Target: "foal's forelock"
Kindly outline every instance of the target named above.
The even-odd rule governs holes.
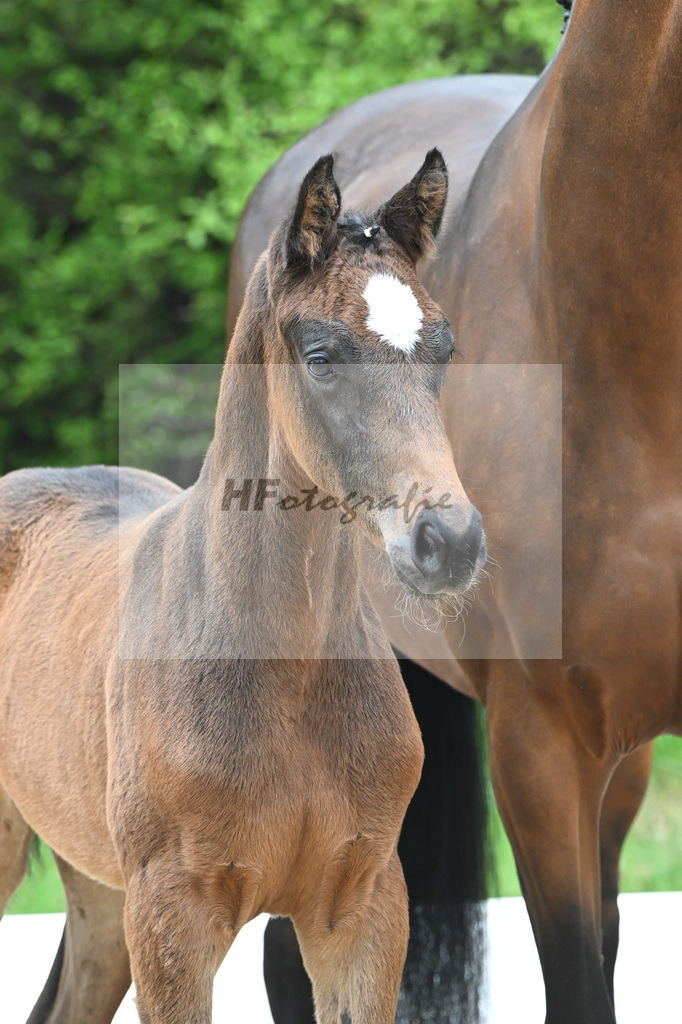
[[[268,249],[267,272],[271,308],[286,344],[287,332],[281,325],[307,319],[318,324],[343,325],[361,347],[358,360],[347,358],[353,354],[348,345],[341,361],[382,361],[381,349],[395,357],[423,359],[417,351],[424,339],[424,331],[430,324],[429,345],[424,346],[426,361],[447,361],[453,345],[439,344],[436,326],[444,319],[417,279],[416,261],[433,250],[447,198],[447,170],[440,151],[432,149],[413,178],[370,217],[350,211],[341,212],[341,194],[333,174],[333,155],[322,156],[303,179],[294,211],[273,235]],[[302,355],[298,352],[281,353],[296,361]],[[322,352],[323,362],[332,363],[328,352]]]
[[[449,323],[424,290],[409,263],[388,239],[384,244],[383,251],[363,251],[342,239],[337,250],[332,253],[325,266],[312,275],[301,276],[291,284],[286,269],[277,266],[276,257],[269,273],[270,289],[270,310],[285,341],[293,333],[292,329],[307,323],[319,328],[321,341],[326,333],[346,333],[350,341],[343,361],[405,363],[421,362],[436,363],[447,362],[453,349],[453,341]],[[281,356],[298,358],[287,344],[289,351]]]

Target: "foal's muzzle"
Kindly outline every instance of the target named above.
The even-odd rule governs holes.
[[[487,548],[480,512],[472,506],[472,515],[466,528],[458,533],[432,509],[424,510],[417,518],[411,535],[411,552],[413,563],[424,579],[426,585],[419,588],[429,593],[440,592],[453,589],[462,590],[469,586],[477,570],[486,562]]]
[[[480,513],[471,505],[471,515],[465,527],[459,529],[436,509],[424,509],[415,521],[409,538],[402,538],[389,552],[397,574],[410,588],[425,594],[460,594],[467,590],[479,569],[485,564],[487,557],[487,546]]]

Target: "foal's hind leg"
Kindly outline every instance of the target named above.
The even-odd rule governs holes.
[[[653,744],[647,744],[626,757],[617,767],[606,792],[602,806],[600,826],[600,851],[602,906],[602,946],[605,978],[612,1002],[614,998],[614,973],[619,937],[619,913],[617,903],[619,887],[619,863],[623,843],[644,798],[651,770]]]
[[[107,887],[86,877],[55,855],[65,890],[67,906],[67,921],[63,938],[47,983],[29,1019],[28,1024],[109,1024],[130,984],[130,968],[123,928],[124,892]]]
[[[22,880],[26,871],[30,846],[34,835],[33,831],[26,823],[7,794],[0,788],[0,918],[4,914],[7,904]]]

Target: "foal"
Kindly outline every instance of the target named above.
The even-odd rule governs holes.
[[[446,199],[447,175],[441,155],[432,150],[417,176],[371,219],[341,213],[331,156],[320,159],[304,179],[294,213],[279,227],[254,272],[223,375],[214,437],[197,484],[185,492],[155,475],[128,469],[33,470],[10,474],[0,482],[0,741],[2,907],[20,880],[33,832],[53,847],[67,891],[68,915],[62,948],[32,1021],[106,1024],[128,986],[130,962],[144,1024],[209,1024],[214,973],[241,926],[262,911],[292,917],[313,984],[319,1024],[388,1024],[393,1020],[407,940],[407,899],[396,846],[403,815],[420,776],[421,738],[395,661],[360,581],[358,553],[362,533],[386,550],[407,588],[455,596],[467,589],[486,555],[480,517],[461,489],[436,403],[453,346],[449,324],[416,279],[414,261],[433,244]]]

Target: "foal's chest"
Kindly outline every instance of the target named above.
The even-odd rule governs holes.
[[[260,664],[203,663],[193,669],[193,678],[164,679],[164,700],[161,708],[161,677],[129,687],[122,711],[126,719],[137,719],[136,744],[120,748],[117,756],[127,762],[125,777],[136,781],[118,807],[125,817],[132,787],[138,793],[137,816],[143,801],[150,822],[158,818],[182,841],[186,861],[250,864],[259,876],[273,878],[273,891],[304,862],[319,864],[357,854],[368,842],[385,852],[395,845],[403,816],[420,776],[423,753],[419,730],[395,662],[327,661],[313,665],[280,661]],[[142,730],[140,718],[154,695],[160,712]],[[135,691],[146,693],[145,701],[134,700]]]
[[[322,661],[307,665],[283,661],[251,664],[246,671],[240,665],[231,672],[228,665],[221,687],[204,669],[202,693],[197,689],[188,703],[185,733],[196,752],[192,770],[200,777],[203,771],[206,786],[225,788],[227,798],[246,799],[261,809],[268,800],[279,802],[295,793],[308,805],[311,795],[325,792],[327,800],[362,813],[363,806],[383,804],[403,803],[406,788],[412,792],[421,767],[422,752],[420,735],[397,665],[389,661]]]

